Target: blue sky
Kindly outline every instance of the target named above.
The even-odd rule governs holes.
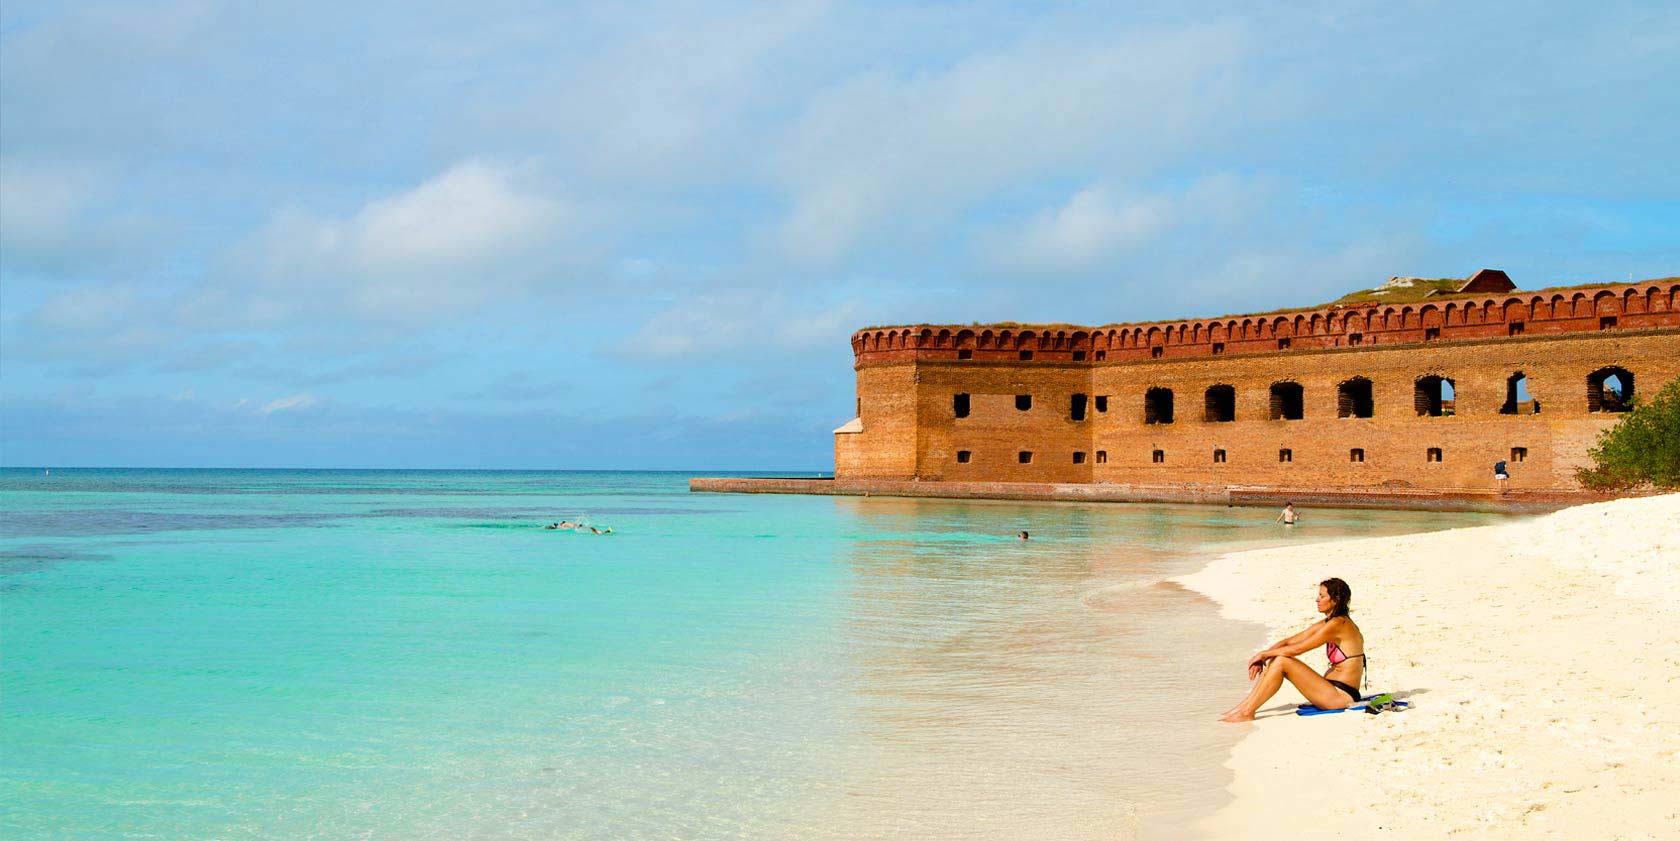
[[[635,4],[42,4],[9,0],[0,13],[0,462],[8,465],[828,469],[832,429],[852,416],[851,330],[870,323],[1019,320],[1097,323],[1310,305],[1397,275],[1464,276],[1482,266],[1502,267],[1523,287],[1680,274],[1680,7],[1673,4],[1249,4]]]

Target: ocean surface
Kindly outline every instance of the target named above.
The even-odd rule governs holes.
[[[1488,516],[1306,509],[1294,531],[1270,524],[1276,511],[1234,508],[689,494],[684,473],[8,469],[0,472],[0,838],[1093,838],[1178,837],[1188,821],[1223,804],[1226,754],[1242,730],[1213,721],[1247,689],[1241,662],[1261,641],[1258,628],[1218,619],[1215,604],[1163,581],[1218,549],[1486,523]],[[542,528],[568,517],[614,531],[600,536]],[[1302,621],[1312,618],[1313,572],[1302,579]]]

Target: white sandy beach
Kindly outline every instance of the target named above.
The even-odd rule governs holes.
[[[1229,554],[1179,582],[1218,600],[1226,617],[1265,624],[1271,642],[1317,618],[1312,602],[1318,580],[1338,575],[1353,587],[1353,616],[1363,630],[1370,659],[1369,691],[1391,691],[1413,702],[1413,709],[1398,713],[1297,717],[1292,708],[1303,699],[1287,684],[1252,724],[1231,758],[1234,801],[1200,826],[1214,837],[1573,838],[1680,838],[1680,494],[1588,505],[1506,524],[1393,538],[1366,539]],[[1246,690],[1242,651],[1233,651],[1231,681],[1213,688],[1235,703]],[[1302,658],[1323,670],[1321,649]]]

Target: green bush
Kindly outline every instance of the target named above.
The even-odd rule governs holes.
[[[1636,399],[1627,414],[1613,427],[1604,431],[1590,453],[1595,466],[1580,469],[1576,477],[1586,487],[1597,490],[1624,489],[1648,483],[1662,489],[1680,489],[1680,378],[1663,385],[1650,403],[1642,403]]]

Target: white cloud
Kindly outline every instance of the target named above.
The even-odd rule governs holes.
[[[796,301],[779,292],[743,290],[697,296],[660,312],[622,343],[621,351],[640,358],[668,360],[695,354],[716,354],[750,348],[759,352],[800,351],[818,348],[845,348],[846,338],[855,326],[862,307],[856,298],[830,303],[813,300]]]
[[[57,251],[71,245],[76,238],[77,222],[94,200],[100,179],[88,168],[55,163],[7,158],[0,161],[0,250],[11,256]]]
[[[1280,183],[1268,177],[1240,177],[1220,174],[1203,177],[1180,188],[1151,191],[1126,190],[1100,183],[1081,188],[1061,204],[1041,209],[1017,225],[993,231],[978,246],[982,257],[995,265],[1031,273],[1083,273],[1159,247],[1165,241],[1193,229],[1203,242],[1228,241],[1243,228],[1251,228],[1257,215],[1278,210],[1269,206],[1279,198]]]
[[[892,227],[934,224],[961,205],[1041,178],[1090,173],[1093,168],[1124,172],[1163,164],[1191,129],[1218,130],[1217,117],[1227,98],[1226,73],[1243,54],[1243,40],[1234,29],[1214,26],[1125,39],[1047,39],[1023,41],[1006,50],[970,57],[939,73],[893,77],[878,72],[855,78],[815,95],[774,164],[793,205],[777,233],[783,250],[797,259],[818,263],[841,259],[864,237]]]
[[[274,399],[259,409],[259,413],[266,416],[282,412],[304,410],[317,404],[318,400],[313,394],[305,393],[300,393]]]
[[[1175,209],[1169,199],[1156,195],[1125,197],[1103,187],[1089,187],[1078,192],[1060,207],[1042,211],[1029,221],[1018,238],[1014,260],[1022,264],[1051,269],[1059,268],[1082,269],[1088,268],[1124,249],[1144,243],[1174,222]]]
[[[501,292],[517,292],[553,266],[577,218],[563,202],[523,186],[515,170],[471,159],[410,190],[369,202],[349,218],[324,218],[297,211],[280,212],[255,238],[236,249],[223,273],[228,278],[196,305],[217,314],[232,310],[260,322],[328,309],[379,319],[410,322],[477,304]]]

